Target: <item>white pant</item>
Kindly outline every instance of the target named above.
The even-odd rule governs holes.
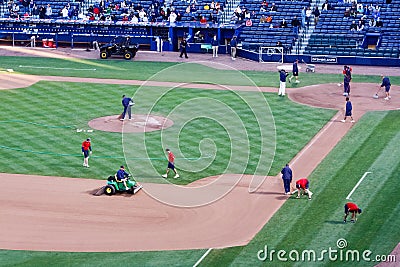
[[[218,55],[218,46],[212,46],[213,53],[213,57],[217,57]]]
[[[280,95],[284,96],[285,94],[286,82],[284,82],[280,81],[280,85],[278,93],[278,95]]]

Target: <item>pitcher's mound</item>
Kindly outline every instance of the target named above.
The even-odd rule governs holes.
[[[173,125],[173,121],[161,116],[136,114],[132,118],[132,120],[128,120],[127,118],[123,121],[118,120],[118,115],[115,115],[97,118],[89,121],[88,125],[92,128],[97,130],[111,132],[124,132],[128,133],[143,132],[147,132],[159,130],[171,127]]]

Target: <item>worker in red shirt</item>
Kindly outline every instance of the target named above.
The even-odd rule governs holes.
[[[170,169],[172,169],[175,174],[174,178],[178,178],[180,177],[175,168],[174,163],[175,157],[173,153],[167,147],[166,151],[168,154],[168,165],[166,170],[166,174],[162,175],[163,178],[167,178],[168,174]]]
[[[351,221],[353,224],[357,220],[356,216],[357,214],[361,214],[362,211],[355,203],[349,202],[347,203],[346,203],[344,207],[345,211],[344,220],[343,218],[344,223],[348,222],[346,220],[349,213],[351,213]]]
[[[295,198],[300,198],[301,192],[303,189],[304,193],[308,194],[308,199],[311,200],[311,197],[313,193],[309,190],[309,183],[308,179],[304,178],[303,178],[296,181],[296,190],[291,193],[294,194],[297,192],[297,197]]]
[[[88,137],[82,144],[82,152],[84,156],[84,159],[83,166],[89,168],[88,160],[89,158],[89,154],[92,154],[91,141],[90,137],[89,139]]]

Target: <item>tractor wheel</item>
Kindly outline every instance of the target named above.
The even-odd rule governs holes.
[[[124,58],[127,60],[131,60],[133,57],[132,53],[128,51],[126,53],[125,51]]]
[[[102,59],[106,59],[110,56],[109,55],[107,51],[102,51],[100,54],[100,58]]]
[[[105,194],[110,196],[114,194],[115,194],[116,189],[115,188],[115,187],[111,185],[107,185],[105,188],[105,191],[104,189]]]

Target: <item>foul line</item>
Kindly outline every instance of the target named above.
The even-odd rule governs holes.
[[[368,174],[373,173],[371,172],[365,172],[363,176],[362,176],[358,182],[351,191],[346,198],[346,199],[350,200],[350,197],[361,183],[363,180]]]
[[[42,69],[46,69],[63,70],[69,70],[86,71],[96,71],[96,69],[94,68],[90,68],[86,69],[82,68],[83,69],[71,68],[60,68],[54,67],[38,66],[21,65],[19,65],[19,68],[25,68]]]
[[[212,248],[209,248],[203,255],[193,266],[193,267],[197,267],[207,255],[211,252]]]

